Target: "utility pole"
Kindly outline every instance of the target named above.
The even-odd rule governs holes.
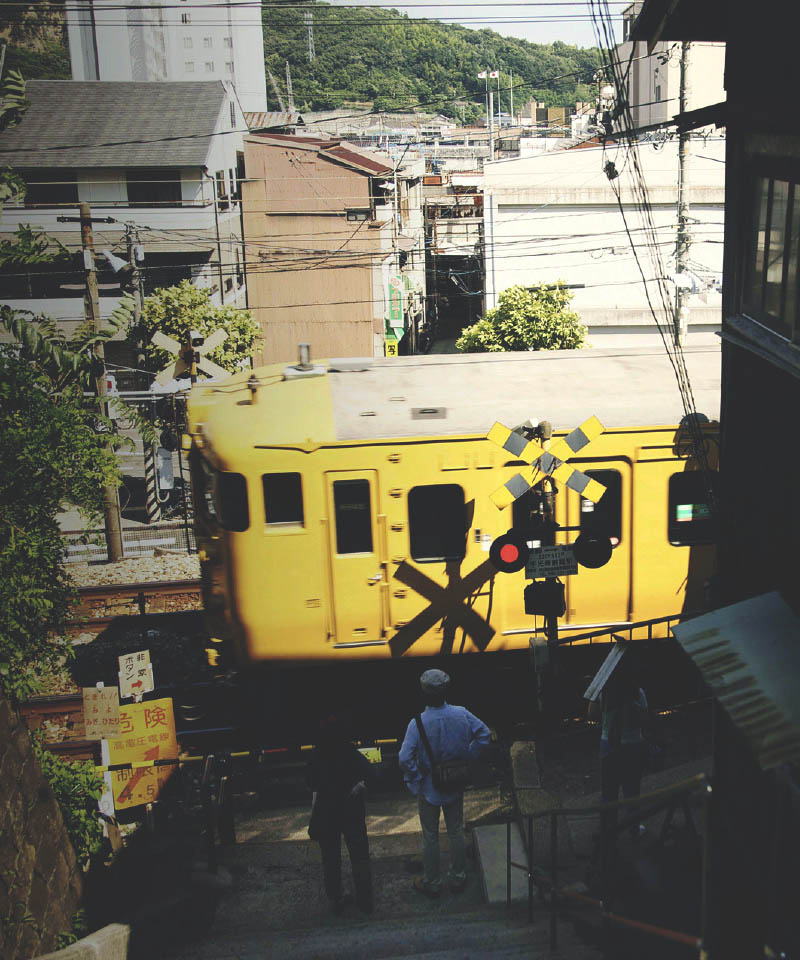
[[[99,332],[101,328],[101,321],[95,263],[91,212],[89,203],[83,202],[79,204],[81,233],[85,271],[85,281],[86,285],[85,304],[87,317],[94,331]],[[105,527],[108,558],[111,562],[121,560],[123,556],[120,509],[117,489],[115,485],[106,483],[103,492]],[[95,380],[95,386],[100,408],[103,414],[107,414],[107,386],[103,343],[97,342],[94,347],[94,354],[99,364],[99,373]]]
[[[514,114],[513,91],[513,68],[510,73],[509,91],[510,95],[510,111],[511,121],[512,127],[514,124]]]
[[[676,275],[680,276],[685,272],[688,264],[690,242],[689,227],[688,174],[689,132],[680,131],[678,141],[679,178],[678,183],[678,219],[676,245],[675,266]],[[674,317],[674,344],[679,347],[684,341],[687,332],[689,308],[686,302],[688,298],[688,291],[679,280],[676,286]],[[684,41],[681,46],[679,101],[679,110],[682,115],[686,111],[689,90],[688,75],[690,43]]]
[[[143,295],[141,273],[138,267],[138,262],[143,258],[141,245],[136,227],[132,224],[125,224],[128,262],[130,266],[130,272],[127,284],[134,302],[133,313],[133,329],[136,339],[136,357],[137,381],[142,381],[145,362],[145,333],[142,326]]]
[[[489,136],[490,160],[494,160],[495,156],[494,141],[494,126],[493,103],[493,91],[489,90],[488,92],[489,104]]]

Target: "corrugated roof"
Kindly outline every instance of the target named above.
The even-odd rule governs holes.
[[[800,761],[800,700],[797,695],[800,678],[800,620],[778,593],[771,593],[719,609],[673,627],[672,631],[687,654],[691,657],[715,696],[750,745],[762,769]]]
[[[336,146],[325,146],[322,152],[327,155],[332,156],[349,165],[356,166],[361,168],[371,173],[379,175],[385,175],[393,173],[393,168],[376,159],[343,146],[338,145]]]
[[[114,167],[203,166],[205,162],[227,93],[222,82],[98,82],[33,80],[27,82],[26,91],[29,107],[19,125],[5,131],[0,140],[0,164],[22,167]]]
[[[267,112],[262,111],[258,112],[245,112],[244,116],[248,127],[252,131],[267,130],[289,126],[293,126],[297,124],[303,124],[303,119],[298,111],[275,111]]]

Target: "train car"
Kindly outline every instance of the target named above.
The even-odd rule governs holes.
[[[684,412],[670,359],[658,349],[588,349],[577,351],[334,360],[265,366],[218,383],[197,383],[189,396],[187,429],[205,607],[212,637],[231,645],[238,664],[302,664],[460,655],[527,649],[532,633],[543,626],[524,609],[525,572],[498,573],[488,556],[495,538],[524,523],[525,497],[501,511],[490,495],[527,465],[486,438],[495,421],[512,428],[524,422],[551,421],[554,441],[595,415],[605,428],[569,462],[607,489],[597,506],[564,486],[555,498],[558,524],[557,543],[573,543],[577,530],[603,530],[613,547],[608,563],[565,578],[566,613],[558,623],[562,636],[699,609],[713,562],[713,529],[706,504],[708,484],[680,425]],[[685,351],[696,407],[705,417],[706,458],[715,467],[720,371],[718,347],[696,347]]]

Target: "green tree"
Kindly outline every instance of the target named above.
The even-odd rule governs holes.
[[[144,301],[142,312],[142,325],[146,332],[148,341],[157,330],[184,345],[192,329],[206,336],[221,328],[229,335],[221,346],[207,354],[208,358],[231,372],[235,372],[240,362],[252,356],[260,338],[260,328],[249,311],[228,306],[218,307],[211,303],[209,291],[195,287],[186,279],[176,286],[159,289]],[[163,350],[151,347],[149,362],[152,370],[161,370],[176,358]]]
[[[499,303],[475,324],[464,329],[456,344],[457,349],[464,352],[491,352],[570,349],[583,348],[587,331],[576,312],[568,309],[572,296],[561,283],[543,284],[530,288],[519,286],[510,287],[500,294]]]

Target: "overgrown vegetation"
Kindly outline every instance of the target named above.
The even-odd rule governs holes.
[[[33,743],[43,774],[52,788],[61,811],[67,832],[79,863],[84,867],[101,848],[103,836],[102,826],[97,814],[97,804],[104,790],[104,783],[101,775],[96,773],[92,764],[88,762],[67,762],[43,747],[38,738],[34,736]]]
[[[587,330],[576,312],[568,309],[573,295],[560,283],[530,287],[513,286],[500,293],[498,306],[490,310],[475,324],[464,329],[456,344],[457,349],[464,352],[490,352],[571,349],[584,347]]]

